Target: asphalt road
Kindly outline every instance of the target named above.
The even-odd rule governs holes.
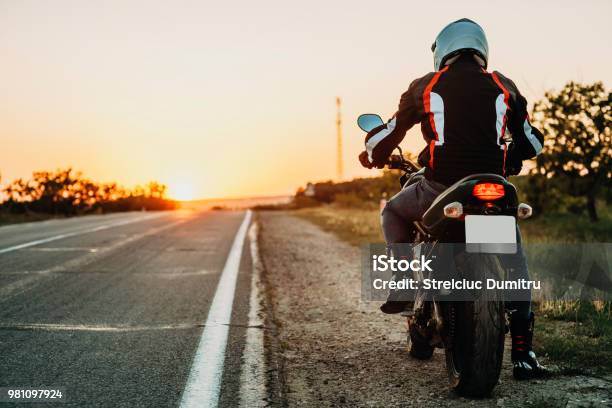
[[[222,354],[215,356],[201,341],[208,315],[221,275],[225,275],[231,247],[245,220],[245,212],[220,211],[197,213],[134,213],[82,217],[0,227],[0,387],[64,387],[67,401],[57,406],[140,406],[153,407],[178,406],[189,381],[201,386],[207,358],[221,361],[222,377],[220,381],[219,406],[237,406],[240,399],[241,389],[240,377],[248,320],[252,264],[247,239],[236,239],[238,246],[244,245],[235,265],[237,272],[233,304],[225,298],[219,300],[218,308],[231,308],[231,321],[217,327],[227,327],[227,346],[218,346]],[[197,354],[204,357],[203,367],[193,367]],[[14,406],[24,407],[30,404],[19,403]]]

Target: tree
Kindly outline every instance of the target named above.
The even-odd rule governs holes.
[[[167,190],[167,186],[158,182],[154,181],[152,181],[147,184],[146,188],[147,192],[147,197],[153,198],[157,198],[161,199],[165,198],[166,190]]]
[[[83,177],[82,173],[67,169],[59,169],[55,172],[43,171],[34,172],[30,180],[19,179],[0,190],[0,211],[6,211],[14,213],[37,213],[68,216],[96,212],[127,211],[144,209],[163,210],[176,208],[176,203],[165,198],[167,187],[163,184],[153,181],[147,184],[146,189],[139,187],[131,191],[122,188],[115,183],[102,184]]]
[[[597,221],[596,198],[604,188],[610,188],[612,177],[611,121],[612,113],[612,96],[600,81],[590,85],[584,85],[569,81],[560,92],[547,92],[543,100],[536,103],[532,112],[532,120],[542,131],[545,137],[543,154],[537,157],[535,167],[531,172],[548,180],[553,178],[565,180],[560,182],[568,195],[579,195],[586,198],[586,206],[591,221]]]

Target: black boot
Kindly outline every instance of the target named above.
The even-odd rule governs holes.
[[[411,310],[414,304],[409,292],[404,289],[394,289],[389,291],[389,294],[385,303],[380,308],[381,311],[386,314],[395,314],[400,313],[406,310]],[[392,278],[393,281],[397,282],[408,277],[407,273],[401,272],[397,272]]]
[[[411,291],[403,289],[395,289],[390,291],[385,303],[380,306],[381,311],[386,314],[395,314],[400,313],[406,310],[411,310],[413,306],[413,296],[411,296]],[[405,259],[409,260],[413,258],[412,246],[409,244],[392,244],[387,247],[387,255],[400,259]],[[396,282],[410,277],[411,275],[407,272],[398,271],[393,275],[392,280]]]
[[[413,306],[414,302],[412,301],[400,300],[406,297],[402,295],[401,290],[391,290],[386,302],[381,305],[380,308],[381,311],[386,314],[395,314],[400,313],[406,310],[410,310]]]
[[[532,350],[532,343],[534,327],[534,313],[530,312],[528,320],[520,316],[515,312],[510,317],[510,328],[512,340],[512,348],[511,357],[513,365],[513,374],[516,380],[527,380],[533,378],[540,378],[548,375],[548,370],[539,364],[535,354]]]

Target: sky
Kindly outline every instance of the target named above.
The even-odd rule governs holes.
[[[448,23],[465,16],[479,22],[487,34],[490,51],[489,69],[496,69],[513,79],[530,102],[570,80],[586,82],[601,80],[609,87],[612,79],[611,25],[612,1],[598,1],[406,1],[263,0],[257,1],[133,1],[0,0],[0,182],[4,184],[37,170],[50,170],[69,166],[100,182],[115,181],[129,187],[155,179],[168,185],[170,196],[181,199],[289,194],[306,182],[336,178],[335,97],[342,97],[345,178],[374,175],[373,171],[361,168],[356,157],[363,148],[363,133],[354,125],[358,114],[374,112],[390,118],[411,81],[434,69],[430,46],[438,32]],[[418,128],[410,130],[402,146],[416,153],[424,145]]]

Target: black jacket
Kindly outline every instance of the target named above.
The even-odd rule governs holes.
[[[498,72],[485,72],[469,54],[464,54],[457,61],[437,72],[430,73],[412,82],[408,90],[402,95],[397,112],[387,123],[369,132],[366,138],[366,148],[369,160],[373,165],[382,166],[393,150],[403,139],[407,130],[419,122],[423,136],[428,145],[419,155],[419,164],[427,167],[433,180],[449,185],[468,175],[478,173],[493,173],[505,176],[507,164],[510,160],[515,165],[540,153],[543,143],[543,136],[539,130],[530,125],[527,110],[527,103],[513,82]],[[503,139],[509,131],[514,142],[510,153]]]

